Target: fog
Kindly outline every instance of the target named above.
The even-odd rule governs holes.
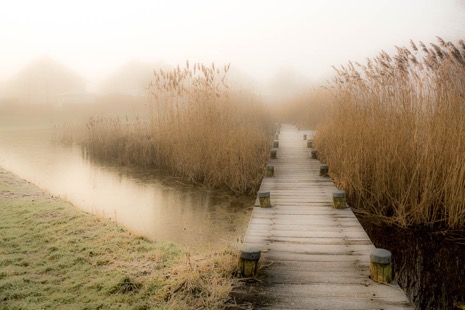
[[[75,79],[85,80],[87,91],[114,92],[129,87],[117,79],[138,79],[142,76],[150,76],[153,67],[168,67],[183,64],[187,61],[232,65],[233,75],[247,87],[253,87],[265,93],[283,82],[288,84],[287,90],[300,89],[323,83],[334,74],[331,66],[345,64],[350,60],[364,62],[365,58],[374,56],[381,50],[394,51],[394,45],[408,45],[409,39],[416,41],[435,42],[438,35],[446,40],[463,39],[465,30],[465,1],[453,0],[387,0],[255,1],[153,1],[147,0],[125,1],[70,1],[47,0],[39,1],[17,0],[3,4],[0,13],[0,97],[8,91],[12,82],[28,66],[46,58],[72,72]]]

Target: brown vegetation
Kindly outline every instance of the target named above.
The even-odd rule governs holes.
[[[465,42],[459,41],[457,45],[439,39],[439,45],[433,44],[427,46],[420,42],[418,46],[411,42],[411,48],[397,47],[397,55],[391,56],[383,51],[377,57],[368,60],[367,65],[353,64],[337,69],[334,92],[335,108],[330,119],[318,130],[314,141],[322,160],[330,165],[330,173],[338,186],[346,190],[353,206],[364,212],[404,227],[411,225],[422,225],[455,228],[464,228],[465,221]]]
[[[178,67],[170,72],[156,71],[149,89],[153,99],[148,106],[148,115],[134,121],[108,118],[93,118],[87,123],[88,135],[84,145],[91,156],[107,160],[117,160],[120,164],[125,164],[165,168],[194,182],[205,184],[215,187],[224,187],[236,193],[247,193],[254,192],[260,184],[270,145],[271,120],[250,92],[236,92],[229,90],[226,82],[229,66],[222,69],[196,64],[191,68],[188,62],[185,68]]]

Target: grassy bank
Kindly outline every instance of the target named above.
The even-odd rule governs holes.
[[[362,212],[385,221],[402,226],[419,225],[463,229],[465,222],[465,133],[465,43],[461,41],[455,44],[438,39],[440,43],[427,45],[411,43],[411,48],[398,47],[395,56],[383,52],[363,65],[350,63],[347,67],[338,68],[333,92],[335,107],[328,121],[318,129],[314,142],[322,160],[330,165],[330,173],[338,186],[346,190],[352,205]]]
[[[0,309],[113,309],[117,308],[132,309],[220,309],[224,307],[233,283],[232,276],[238,258],[235,250],[227,250],[209,254],[187,253],[172,244],[154,242],[136,235],[113,223],[83,212],[68,203],[53,197],[34,186],[0,169]]]
[[[86,135],[83,144],[90,156],[105,160],[116,161],[122,164],[164,168],[193,182],[200,183],[219,188],[225,188],[237,194],[253,193],[259,188],[271,144],[272,128],[271,118],[250,91],[230,90],[227,84],[227,74],[229,67],[220,68],[196,64],[192,67],[187,63],[184,68],[178,68],[170,72],[156,71],[148,90],[153,95],[145,114],[135,121],[110,118],[93,118],[88,122]]]

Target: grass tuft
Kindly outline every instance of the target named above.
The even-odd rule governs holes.
[[[124,276],[123,278],[118,281],[115,285],[113,285],[109,291],[109,294],[125,294],[134,293],[138,291],[142,286],[143,285],[132,280],[127,276]]]
[[[224,309],[227,303],[230,299],[229,295],[236,280],[232,277],[237,272],[238,251],[227,249],[221,252],[211,253],[207,255],[193,256],[189,253],[185,255],[183,263],[173,269],[169,276],[169,284],[166,291],[165,299],[168,303],[169,309]]]

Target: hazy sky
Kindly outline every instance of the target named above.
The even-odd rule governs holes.
[[[406,45],[410,39],[432,42],[437,34],[447,40],[465,39],[465,0],[390,0],[252,1],[235,0],[227,1],[175,1],[135,0],[128,1],[80,0],[76,1],[54,0],[5,0],[0,3],[0,80],[7,78],[33,59],[43,55],[47,55],[70,67],[93,82],[110,73],[126,62],[136,60],[151,62],[164,61],[169,64],[184,63],[186,59],[209,63],[230,64],[255,78],[267,80],[280,71],[292,71],[315,80],[332,74],[331,65],[345,64],[349,60],[362,60],[366,57],[375,55],[381,49],[392,50],[393,45]]]

